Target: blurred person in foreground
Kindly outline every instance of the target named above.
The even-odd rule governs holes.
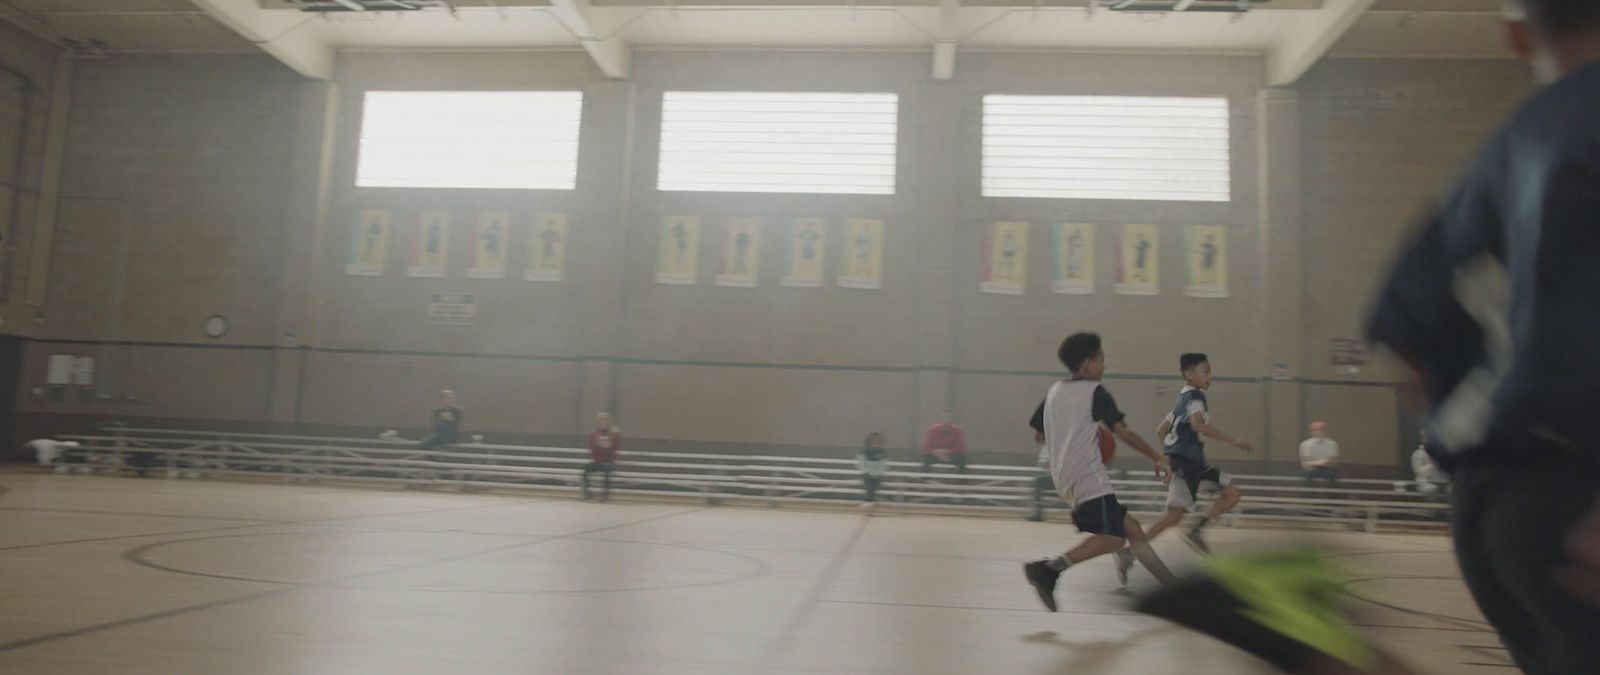
[[[1593,347],[1600,332],[1600,1],[1596,0],[1518,0],[1508,3],[1509,36],[1546,88],[1531,98],[1483,148],[1402,253],[1368,321],[1367,336],[1397,354],[1416,375],[1409,392],[1428,404],[1429,450],[1453,479],[1453,532],[1459,565],[1473,596],[1522,671],[1538,674],[1600,673],[1600,447],[1590,424],[1600,400],[1600,355]],[[1228,641],[1294,672],[1371,672],[1392,666],[1343,627],[1317,557],[1289,552],[1225,561],[1204,577],[1145,598],[1140,607]]]
[[[1596,532],[1578,525],[1595,510],[1600,487],[1600,447],[1591,426],[1600,396],[1600,355],[1593,349],[1600,327],[1600,2],[1592,0],[1516,0],[1507,4],[1512,43],[1547,87],[1532,98],[1489,141],[1401,257],[1368,323],[1368,337],[1399,355],[1415,372],[1417,389],[1429,405],[1429,449],[1453,479],[1454,536],[1459,564],[1477,603],[1499,633],[1519,667],[1530,673],[1600,673],[1600,607],[1581,591],[1595,579],[1600,562],[1580,553],[1596,546]]]

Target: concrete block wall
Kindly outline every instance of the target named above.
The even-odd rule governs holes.
[[[1057,372],[1054,347],[1068,331],[1096,329],[1107,338],[1112,387],[1138,430],[1149,433],[1171,405],[1180,351],[1209,351],[1221,377],[1213,397],[1219,424],[1265,448],[1253,458],[1219,446],[1215,456],[1250,470],[1288,469],[1308,415],[1334,422],[1355,463],[1380,476],[1395,472],[1404,427],[1379,369],[1348,379],[1324,368],[1327,338],[1355,335],[1360,306],[1417,196],[1391,185],[1436,183],[1528,86],[1510,63],[1327,60],[1294,89],[1264,91],[1264,60],[1255,57],[964,53],[954,82],[931,81],[924,53],[638,52],[631,81],[606,81],[583,53],[417,54],[345,53],[333,83],[306,83],[265,57],[130,57],[80,64],[66,173],[70,190],[42,331],[28,349],[27,390],[49,354],[69,349],[102,354],[102,382],[139,400],[77,403],[25,398],[25,414],[185,419],[357,433],[419,426],[437,388],[461,391],[472,430],[499,440],[574,440],[597,410],[615,411],[635,447],[845,453],[874,429],[905,449],[940,410],[953,409],[984,459],[1027,463],[1035,452],[1023,422]],[[977,191],[982,96],[987,93],[1214,95],[1231,101],[1234,200],[1221,204],[985,199]],[[653,190],[661,92],[675,89],[891,91],[900,95],[898,192],[892,196],[666,194]],[[576,191],[359,190],[354,181],[362,96],[373,89],[579,89],[586,95]],[[783,289],[777,283],[782,222],[800,216],[826,216],[837,235],[847,217],[887,220],[884,289]],[[717,288],[704,268],[699,286],[671,287],[653,283],[657,222],[671,213],[702,217],[702,269],[715,259],[714,234],[728,216],[762,216],[768,227],[759,289]],[[508,209],[519,227],[541,210],[568,213],[572,230],[566,283],[522,283],[515,254],[507,280],[461,279],[477,212]],[[1007,297],[977,292],[982,226],[998,219],[1032,222],[1027,296]],[[1112,226],[1132,221],[1162,227],[1162,295],[1148,298],[1112,295]],[[1183,298],[1182,225],[1226,225],[1232,244],[1229,299]],[[1099,223],[1095,296],[1049,294],[1049,226],[1055,222]],[[342,274],[349,223],[360,208],[388,208],[396,215],[388,275],[363,279]],[[436,208],[453,213],[451,279],[427,280],[402,276],[415,214]],[[481,317],[474,327],[428,325],[422,312],[427,292],[477,292]],[[211,313],[229,315],[235,330],[219,341],[199,336],[200,321]],[[1269,382],[1277,362],[1291,363],[1295,381]],[[1392,112],[1392,90],[1409,91],[1411,111]],[[289,331],[301,348],[279,345]]]
[[[0,22],[0,236],[5,237],[0,249],[0,319],[4,325],[0,329],[12,335],[31,335],[35,329],[25,303],[8,301],[24,294],[34,239],[32,225],[37,215],[50,106],[55,93],[54,82],[59,50],[6,22]]]

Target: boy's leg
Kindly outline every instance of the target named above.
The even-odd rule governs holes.
[[[1462,466],[1456,472],[1454,536],[1463,576],[1485,616],[1493,624],[1518,665],[1530,674],[1591,672],[1600,659],[1600,642],[1595,641],[1595,626],[1600,626],[1600,607],[1586,604],[1557,583],[1558,571],[1572,562],[1564,544],[1570,531],[1590,512],[1600,491],[1600,465],[1588,457],[1531,444],[1515,456],[1516,462]]]
[[[958,453],[951,456],[950,461],[956,466],[959,473],[964,474],[967,472],[967,459],[964,453]]]
[[[605,464],[601,466],[603,482],[603,487],[602,500],[608,502],[611,490],[612,476],[614,472],[614,465],[610,464]]]
[[[1183,506],[1175,506],[1169,504],[1167,511],[1164,516],[1152,525],[1147,532],[1147,539],[1152,540],[1165,530],[1182,522],[1186,514],[1187,508]]]
[[[1125,514],[1125,526],[1128,543],[1138,561],[1160,581],[1164,584],[1170,583],[1175,578],[1150,545],[1149,538],[1142,529],[1138,522],[1129,514]]]
[[[1197,551],[1204,554],[1210,554],[1209,545],[1204,541],[1203,530],[1213,520],[1237,505],[1243,493],[1231,485],[1231,477],[1225,472],[1215,467],[1208,467],[1198,481],[1197,490],[1216,491],[1220,493],[1207,514],[1187,532],[1183,535],[1184,541]]]
[[[1126,545],[1126,526],[1131,522],[1137,526],[1112,493],[1079,503],[1073,511],[1073,520],[1080,530],[1091,536],[1064,555],[1024,564],[1025,577],[1035,589],[1041,600],[1051,612],[1057,608],[1053,593],[1057,579],[1065,569],[1087,560],[1119,550]]]
[[[922,457],[922,470],[924,473],[931,472],[935,459],[933,455],[929,454],[924,454]]]
[[[1232,510],[1242,500],[1242,492],[1236,487],[1230,484],[1223,488],[1219,497],[1213,503],[1206,517],[1207,521],[1211,521]]]

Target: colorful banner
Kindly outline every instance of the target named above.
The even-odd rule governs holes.
[[[1123,225],[1119,228],[1117,237],[1118,251],[1115,292],[1120,295],[1155,295],[1159,293],[1159,229],[1153,225]]]
[[[843,267],[837,282],[839,287],[871,290],[880,289],[882,285],[882,270],[885,242],[885,221],[874,219],[851,219],[846,222],[846,237],[843,243],[844,250]]]
[[[477,222],[474,248],[471,262],[465,273],[466,278],[485,279],[500,279],[505,277],[507,264],[507,256],[510,214],[504,211],[479,213]]]
[[[555,282],[564,280],[565,264],[565,255],[568,249],[568,221],[566,213],[537,213],[531,228],[530,235],[528,263],[523,275],[525,281]]]
[[[656,282],[661,284],[678,285],[692,285],[697,283],[697,258],[700,218],[691,216],[667,216],[662,219],[659,234]]]
[[[1220,226],[1187,226],[1185,230],[1186,243],[1185,248],[1188,273],[1188,282],[1185,289],[1185,295],[1198,298],[1228,298],[1227,249],[1227,228]]]
[[[451,214],[447,211],[426,211],[419,215],[411,263],[407,271],[407,276],[426,278],[444,278],[447,274],[447,267]]]
[[[758,285],[759,264],[761,256],[761,237],[763,222],[760,218],[732,218],[723,225],[720,266],[715,279],[716,285],[730,287],[753,288]]]
[[[1057,223],[1054,227],[1054,270],[1052,293],[1078,295],[1093,294],[1095,289],[1095,226],[1091,224],[1075,223]]]
[[[815,288],[823,286],[825,258],[827,221],[822,218],[796,218],[787,222],[785,244],[785,269],[781,281],[782,286],[801,288]]]
[[[1016,295],[1024,295],[1026,283],[1026,267],[1029,224],[1018,222],[989,223],[985,230],[984,261],[979,289],[985,293]]]
[[[345,271],[347,275],[358,276],[382,276],[386,265],[388,245],[391,228],[391,215],[389,211],[377,209],[365,209],[360,211],[351,226],[351,235]]]

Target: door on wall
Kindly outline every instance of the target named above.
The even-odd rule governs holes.
[[[17,415],[18,393],[21,382],[22,359],[24,346],[20,338],[9,336],[0,336],[0,441],[5,443],[5,450],[0,452],[1,458],[19,448],[22,439],[17,438]]]

